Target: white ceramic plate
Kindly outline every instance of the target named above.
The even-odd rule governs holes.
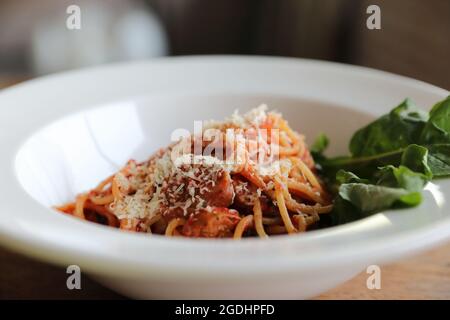
[[[65,265],[75,264],[109,287],[131,297],[146,298],[297,298],[312,297],[349,279],[371,264],[388,262],[437,244],[450,236],[450,180],[442,180],[430,185],[424,193],[425,201],[419,207],[407,210],[386,212],[354,223],[294,236],[281,236],[263,240],[256,238],[240,241],[168,238],[143,234],[128,233],[76,219],[56,212],[48,207],[73,199],[76,193],[92,187],[130,158],[144,159],[159,147],[167,145],[173,128],[193,129],[193,120],[221,119],[237,108],[249,109],[263,102],[283,113],[293,127],[306,135],[309,142],[320,132],[326,132],[332,139],[330,154],[345,153],[348,140],[355,129],[389,110],[408,96],[426,108],[449,95],[448,91],[414,80],[368,69],[324,62],[294,59],[259,57],[203,57],[168,58],[82,70],[46,77],[15,86],[0,93],[0,169],[0,240],[2,245],[49,262]]]

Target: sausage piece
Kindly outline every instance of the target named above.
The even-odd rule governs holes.
[[[214,207],[209,210],[204,209],[192,215],[184,225],[181,233],[185,236],[190,237],[204,237],[208,238],[227,237],[231,237],[237,224],[240,220],[239,214],[236,210],[220,207]]]
[[[166,185],[162,191],[165,196],[165,203],[162,203],[162,208],[163,217],[168,221],[176,217],[186,217],[196,212],[200,209],[208,207],[227,207],[232,204],[234,197],[234,190],[232,180],[228,171],[221,169],[214,171],[209,166],[196,166],[194,172],[194,177],[179,175],[169,178]],[[182,168],[182,170],[188,171],[192,171],[191,168]]]

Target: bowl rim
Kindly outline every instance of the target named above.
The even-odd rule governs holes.
[[[418,228],[400,232],[381,239],[372,236],[349,246],[352,230],[360,221],[293,237],[285,236],[264,240],[255,238],[237,242],[228,240],[174,239],[122,232],[62,215],[50,215],[49,210],[32,199],[20,185],[16,176],[15,159],[22,145],[36,130],[70,113],[125,99],[135,99],[141,96],[165,94],[178,90],[177,94],[193,96],[220,93],[245,94],[262,92],[336,103],[357,109],[365,94],[382,101],[394,99],[403,92],[411,92],[419,102],[449,96],[448,91],[420,81],[368,68],[306,59],[256,56],[189,56],[185,57],[168,57],[128,63],[121,63],[60,73],[31,80],[0,91],[0,127],[5,129],[0,132],[0,144],[3,150],[0,164],[4,172],[0,181],[0,194],[5,195],[6,201],[0,201],[0,243],[15,250],[53,263],[64,264],[74,262],[92,272],[133,277],[145,276],[214,278],[219,274],[223,277],[275,275],[327,267],[336,267],[359,263],[363,265],[369,261],[384,262],[427,248],[445,240],[450,236],[450,218]],[[397,92],[387,98],[381,93],[368,91],[372,87],[394,86]],[[290,81],[307,78],[312,84],[295,93]],[[169,83],[182,70],[196,81],[189,82],[186,75]],[[355,86],[365,81],[365,92],[359,92]],[[145,77],[149,73],[160,77],[159,81]],[[232,77],[256,80],[250,84]],[[379,115],[387,110],[367,111]],[[32,117],[28,116],[30,108],[35,108]],[[29,219],[34,218],[30,212],[39,218],[31,223]],[[125,242],[130,250],[121,250]],[[345,98],[344,93],[352,94],[352,98]],[[260,79],[263,74],[274,76]],[[274,258],[267,260],[267,252]],[[316,88],[324,82],[324,88]],[[200,87],[207,82],[209,87]]]

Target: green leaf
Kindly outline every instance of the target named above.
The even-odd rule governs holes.
[[[391,165],[379,168],[373,175],[373,181],[362,179],[355,174],[344,170],[339,170],[336,175],[336,182],[341,183],[338,189],[338,194],[334,202],[334,206],[331,216],[332,223],[339,224],[363,218],[384,210],[395,207],[408,207],[418,205],[421,201],[421,192],[424,186],[431,177],[425,174],[427,165],[426,160],[427,152],[413,146],[411,148],[407,154],[405,162],[410,161],[410,157],[414,158],[413,164],[419,163],[418,168],[425,170],[422,172],[415,172],[403,165],[397,168]]]
[[[339,196],[343,199],[349,202],[354,206],[363,212],[366,216],[378,212],[391,208],[395,204],[409,206],[413,206],[419,204],[421,200],[420,192],[411,192],[402,188],[394,188],[370,184],[354,183],[340,185]]]
[[[433,174],[434,177],[441,177],[450,176],[450,144],[436,144],[429,147],[428,158],[428,165]]]
[[[352,172],[362,177],[370,179],[377,170],[381,167],[389,165],[399,166],[401,164],[411,169],[411,170],[420,172],[430,177],[430,179],[433,171],[428,165],[428,152],[427,148],[419,145],[412,144],[404,148],[394,151],[371,156],[355,157],[339,157],[328,159],[318,159],[319,162],[324,174],[329,178],[335,176],[340,169]],[[446,159],[441,154],[441,158]]]
[[[335,225],[356,220],[390,208],[407,207],[418,205],[422,200],[421,192],[427,182],[433,178],[439,177],[450,176],[450,97],[436,104],[430,112],[429,116],[416,108],[410,100],[406,100],[388,114],[383,116],[355,133],[351,140],[350,145],[351,156],[343,156],[329,159],[321,155],[317,160],[322,173],[330,183],[329,189],[336,192],[331,220]]]
[[[358,220],[366,217],[364,213],[349,202],[345,200],[338,195],[335,200],[333,205],[333,209],[331,213],[330,213],[332,225],[338,225]]]
[[[418,192],[412,192],[400,197],[398,204],[399,204],[399,207],[411,207],[416,206],[420,204],[422,200],[422,196],[420,191]]]
[[[426,145],[439,144],[446,144],[450,143],[450,96],[444,100],[435,104],[430,112],[430,118],[423,130],[420,137],[420,144]]]
[[[324,159],[317,159],[322,169],[322,174],[329,178],[332,182],[336,174],[339,170],[351,171],[359,176],[366,178],[370,178],[378,168],[391,164],[397,166],[400,164],[404,149],[371,156],[355,157],[340,157]]]
[[[358,176],[351,172],[347,171],[341,169],[341,170],[338,171],[336,175],[336,180],[339,184],[352,183],[368,183],[370,182],[366,179],[362,179],[358,177]]]
[[[394,188],[401,188],[411,192],[421,192],[423,188],[430,178],[424,174],[412,171],[408,167],[402,166],[397,168],[393,166],[385,166],[387,167],[380,168],[380,170],[377,174],[378,179],[376,185],[384,186]]]
[[[357,131],[352,138],[350,142],[349,148],[353,157],[371,156],[387,153],[404,148],[410,144],[417,142],[422,131],[428,119],[428,115],[424,112],[418,109],[411,100],[407,99],[389,113],[383,116],[366,126]]]
[[[310,149],[311,152],[319,154],[325,151],[329,144],[329,140],[327,136],[325,134],[321,133],[316,139]]]
[[[428,149],[424,147],[414,144],[410,144],[405,150],[402,155],[401,160],[401,165],[407,167],[413,171],[421,173],[431,179],[432,177],[432,172],[428,164]]]

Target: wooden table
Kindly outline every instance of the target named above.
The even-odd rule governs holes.
[[[450,299],[450,243],[441,247],[409,259],[381,267],[381,290],[369,290],[366,286],[366,280],[368,275],[364,272],[353,279],[334,289],[321,295],[315,299]],[[86,276],[82,277],[81,290],[67,290],[66,285],[67,274],[65,269],[36,261],[0,248],[0,299],[122,299],[125,298],[107,289]]]
[[[450,299],[450,243],[438,248],[414,257],[389,265],[381,266],[382,281],[380,290],[370,290],[365,286],[368,275],[364,272],[342,285],[316,298],[319,299]],[[82,277],[82,290],[68,290],[66,286],[67,273],[65,269],[36,261],[0,248],[0,299],[120,299],[125,298],[100,285],[87,277]],[[0,78],[0,88],[20,80],[9,78],[5,80]]]
[[[367,289],[366,282],[368,274],[364,272],[353,279],[338,287],[318,297],[318,299],[450,299],[450,243],[447,244],[422,254],[385,266],[381,266],[381,290],[371,290]]]

